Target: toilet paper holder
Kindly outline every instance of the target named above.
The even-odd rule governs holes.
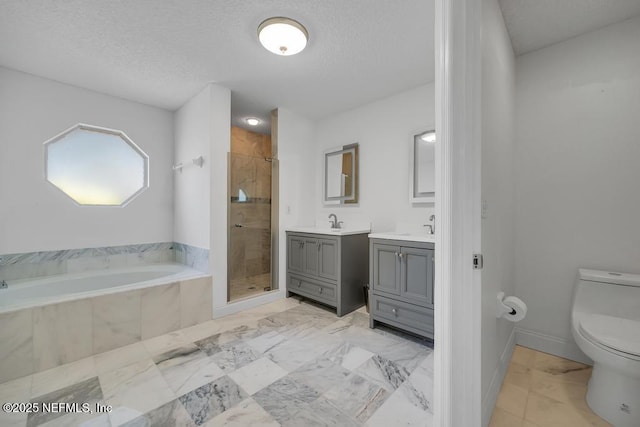
[[[501,291],[502,292],[498,292],[497,297],[497,308],[496,317],[499,318],[503,317],[506,314],[510,315],[514,315],[517,313],[515,309],[515,308],[508,306],[503,302],[505,297],[505,293]]]

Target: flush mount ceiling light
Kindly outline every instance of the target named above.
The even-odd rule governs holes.
[[[306,46],[308,39],[308,33],[305,27],[297,21],[284,17],[274,17],[266,20],[261,23],[258,28],[258,36],[261,43],[266,49],[275,54],[285,56],[289,56],[294,55],[302,51]]]
[[[252,117],[250,118],[245,119],[245,121],[248,125],[252,126],[256,126],[260,124],[261,122],[259,119]]]

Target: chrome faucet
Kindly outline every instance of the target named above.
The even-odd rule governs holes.
[[[328,217],[330,219],[331,229],[340,229],[343,222],[342,221],[338,221],[336,214],[331,213]],[[331,220],[332,216],[334,218]]]
[[[431,216],[430,214],[429,221],[433,222],[431,223],[433,224],[424,224],[425,227],[428,227],[428,234],[432,234],[431,235],[435,234],[435,216],[433,213]]]
[[[8,287],[8,285],[6,281],[4,280],[2,280],[0,284],[0,289],[7,289]]]

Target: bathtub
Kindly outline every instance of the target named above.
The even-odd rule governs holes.
[[[98,270],[71,274],[58,275],[33,279],[26,279],[9,281],[8,288],[0,290],[0,313],[28,307],[33,307],[85,298],[93,296],[104,295],[179,281],[191,278],[205,276],[202,272],[190,268],[181,264],[154,264],[127,268]]]
[[[174,331],[208,321],[212,318],[212,276],[179,264],[151,264],[134,267],[81,272],[34,279],[9,280],[7,289],[0,289],[0,383],[48,369]]]

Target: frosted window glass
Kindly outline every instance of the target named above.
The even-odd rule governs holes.
[[[148,186],[148,157],[124,133],[85,125],[78,125],[46,143],[46,179],[81,205],[96,205],[119,206],[126,203]]]

